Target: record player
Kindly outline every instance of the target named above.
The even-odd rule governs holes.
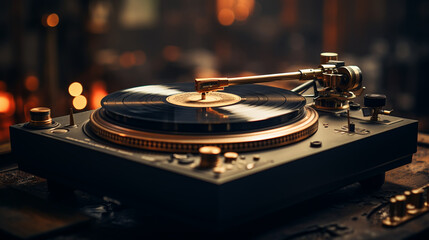
[[[348,66],[334,53],[321,53],[321,65],[316,68],[287,73],[231,78],[214,78],[196,79],[194,83],[181,83],[141,86],[112,93],[104,98],[99,109],[51,119],[49,109],[43,107],[31,109],[31,122],[14,125],[10,129],[12,152],[18,160],[20,169],[45,178],[50,182],[113,198],[128,204],[145,205],[159,213],[212,229],[223,229],[242,223],[358,181],[371,186],[382,186],[385,171],[410,163],[417,146],[417,121],[388,115],[391,111],[383,110],[387,97],[379,94],[365,94],[363,108],[352,101],[364,91],[361,70],[356,66]],[[297,79],[308,81],[291,91],[253,83]],[[312,91],[312,96],[303,95]]]

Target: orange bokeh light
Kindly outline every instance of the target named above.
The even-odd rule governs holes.
[[[225,26],[229,26],[233,24],[235,20],[241,21],[245,21],[250,15],[253,11],[255,3],[254,0],[217,0],[217,17],[220,24]]]
[[[165,46],[163,50],[163,57],[167,60],[173,62],[178,60],[181,54],[180,48],[176,46]]]
[[[15,111],[15,102],[13,98],[12,94],[5,92],[0,92],[0,114],[5,114],[9,116],[13,115],[13,114]]]
[[[54,27],[58,25],[59,21],[59,16],[55,13],[51,13],[53,14],[49,14],[46,19],[46,25],[50,27]]]
[[[94,82],[91,88],[91,94],[90,105],[91,109],[96,109],[100,107],[101,107],[101,100],[109,93],[107,93],[105,84],[101,81],[96,81],[98,82]]]
[[[36,76],[32,75],[28,75],[30,76],[27,76],[24,82],[24,84],[27,90],[32,91],[36,91],[38,89],[39,85],[39,80]]]
[[[225,26],[227,26],[232,25],[235,20],[235,15],[233,11],[229,9],[221,9],[218,13],[218,17],[219,23]]]
[[[77,96],[73,99],[73,105],[75,109],[80,110],[84,109],[85,108],[87,104],[87,100],[85,96],[81,95]]]
[[[248,17],[250,13],[250,10],[248,5],[244,4],[237,4],[235,8],[235,12],[237,20],[242,21],[246,20]]]
[[[68,90],[70,95],[75,97],[76,96],[80,95],[83,91],[83,86],[78,82],[74,82],[70,84]]]

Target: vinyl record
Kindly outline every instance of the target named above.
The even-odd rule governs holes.
[[[303,113],[303,107],[305,103],[304,97],[287,90],[260,85],[231,86],[220,92],[209,92],[206,100],[201,100],[201,94],[194,92],[194,84],[179,84],[151,85],[127,89],[110,94],[101,101],[103,115],[115,123],[140,130],[182,133],[219,133],[243,131],[250,131],[272,127],[282,124],[287,124],[297,120]]]
[[[208,93],[206,100],[201,100],[201,94],[194,92],[194,85],[189,83],[176,84],[150,85],[127,89],[110,94],[101,101],[102,109],[100,113],[107,119],[117,124],[140,130],[165,132],[183,134],[181,133],[197,134],[253,131],[259,129],[263,129],[291,123],[299,119],[304,114],[305,98],[288,90],[260,85],[247,85],[226,87],[224,91]]]

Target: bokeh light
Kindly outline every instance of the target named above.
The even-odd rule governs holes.
[[[51,13],[53,14],[49,14],[46,19],[46,25],[50,27],[54,27],[58,25],[59,21],[59,16],[55,13]]]
[[[27,90],[32,92],[37,90],[39,86],[39,80],[36,76],[32,75],[30,75],[26,77],[24,83],[25,87]]]
[[[87,100],[85,96],[81,95],[77,96],[73,99],[73,105],[75,109],[80,110],[84,109],[85,108],[87,104]]]
[[[15,110],[15,102],[13,97],[11,93],[5,92],[0,91],[0,114],[4,114],[8,116],[10,116],[14,114]]]
[[[80,95],[83,91],[83,89],[82,85],[78,82],[74,82],[70,84],[68,90],[70,95],[75,97]]]
[[[220,24],[226,26],[232,25],[235,20],[235,15],[233,11],[229,9],[223,9],[218,12],[218,19]]]
[[[90,107],[92,109],[96,109],[100,107],[101,107],[101,100],[107,95],[106,86],[104,82],[100,81],[97,81],[93,83],[91,88]]]

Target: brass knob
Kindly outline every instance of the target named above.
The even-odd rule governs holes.
[[[238,158],[238,153],[234,152],[226,152],[224,155],[224,162],[226,163],[230,163],[234,161]]]
[[[407,205],[411,203],[411,192],[409,191],[404,191],[403,195],[405,196],[406,200],[405,199],[405,204]]]
[[[33,126],[44,126],[52,124],[52,119],[50,115],[50,109],[45,107],[38,107],[30,109],[30,125]]]
[[[421,189],[415,189],[411,191],[411,195],[410,204],[411,204],[417,209],[422,209],[424,206],[424,190],[420,188]]]
[[[401,217],[405,216],[406,212],[406,197],[403,195],[397,195],[395,198],[396,202],[395,206],[396,206],[395,210],[396,214],[396,216]]]
[[[322,64],[328,63],[331,60],[338,60],[338,55],[337,53],[327,52],[323,52],[325,53],[321,53],[320,57],[321,63]]]
[[[392,197],[390,200],[389,212],[389,216],[392,220],[395,216],[396,218],[396,210],[397,206],[396,208],[397,203],[396,198]]]
[[[199,149],[200,157],[201,158],[199,167],[200,166],[202,168],[213,168],[217,166],[219,154],[220,154],[221,150],[219,147],[213,146],[204,146]]]

